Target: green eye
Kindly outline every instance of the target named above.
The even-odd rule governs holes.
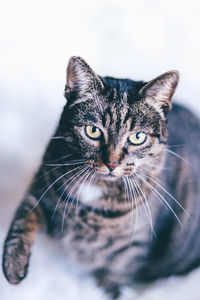
[[[129,140],[131,144],[132,143],[134,145],[139,145],[143,144],[146,140],[147,138],[147,134],[143,132],[136,132],[138,133],[134,133],[129,136]]]
[[[94,139],[99,139],[101,135],[101,131],[98,127],[92,126],[86,126],[85,129],[86,134],[89,138]]]

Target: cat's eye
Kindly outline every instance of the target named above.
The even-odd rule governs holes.
[[[100,129],[98,127],[92,126],[86,126],[85,129],[86,134],[89,138],[94,139],[96,140],[100,138],[101,134],[102,134]]]
[[[136,133],[132,133],[129,137],[129,142],[134,145],[138,145],[137,146],[142,144],[145,143],[145,142],[147,138],[147,134],[143,132],[138,132]]]

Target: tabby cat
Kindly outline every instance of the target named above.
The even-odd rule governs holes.
[[[200,264],[200,181],[199,177],[200,163],[200,123],[194,115],[180,105],[174,105],[171,112],[171,99],[177,86],[179,77],[178,72],[170,71],[149,82],[136,81],[98,76],[81,57],[71,57],[67,70],[67,80],[65,90],[66,103],[57,129],[46,150],[42,164],[24,199],[16,213],[5,241],[3,259],[3,271],[10,284],[17,284],[26,277],[32,245],[38,230],[44,230],[53,237],[62,239],[65,244],[68,257],[83,266],[96,277],[98,283],[115,299],[119,296],[121,287],[130,286],[135,282],[145,282],[176,274],[184,274]]]

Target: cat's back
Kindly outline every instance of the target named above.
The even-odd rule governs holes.
[[[196,189],[196,196],[200,197],[200,179],[199,175],[200,163],[200,120],[190,111],[186,108],[180,105],[175,104],[172,110],[168,116],[168,132],[169,132],[167,148],[167,158],[166,165],[171,171],[167,171],[168,175],[172,178],[170,182],[175,181],[180,178],[192,187],[190,193],[191,196]],[[176,186],[178,188],[183,185],[180,184]]]
[[[143,280],[145,276],[148,279],[156,278],[158,274],[161,276],[168,276],[171,274],[184,274],[200,264],[200,253],[199,249],[200,237],[200,179],[199,175],[200,163],[200,121],[192,112],[180,105],[174,104],[172,111],[168,114],[168,125],[169,135],[168,139],[166,164],[162,174],[161,184],[165,189],[161,188],[160,192],[165,200],[171,208],[167,210],[162,204],[159,208],[155,223],[155,229],[157,237],[151,245],[149,253],[149,265],[139,273]]]
[[[180,105],[175,104],[172,110],[168,116],[168,133],[169,131],[167,150],[167,158],[166,165],[169,169],[169,171],[166,171],[168,180],[171,186],[173,185],[173,181],[177,183],[176,190],[180,190],[181,186],[182,188],[185,181],[185,186],[190,186],[190,192],[188,192],[188,198],[192,198],[196,202],[200,197],[200,179],[199,175],[200,163],[200,120],[190,111],[186,108]],[[177,181],[179,177],[182,181]],[[180,198],[178,194],[178,198]]]
[[[196,154],[198,155],[200,153],[196,150],[200,148],[200,122],[198,118],[190,111],[186,108],[178,104],[174,104],[173,107],[172,111],[169,113],[168,118],[168,128],[169,132],[168,143],[168,149],[172,146],[177,149],[186,148],[188,148],[190,156]]]

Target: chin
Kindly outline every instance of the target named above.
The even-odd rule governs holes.
[[[110,181],[114,181],[118,179],[120,179],[120,177],[110,174],[106,176],[106,179]]]
[[[116,181],[121,179],[122,177],[123,176],[118,176],[111,174],[99,174],[101,178],[102,179],[108,181]]]

